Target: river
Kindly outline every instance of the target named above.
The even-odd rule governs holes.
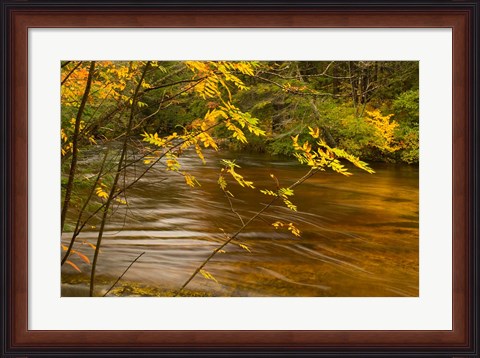
[[[187,289],[215,296],[332,296],[419,296],[419,231],[418,166],[370,163],[376,174],[369,174],[352,168],[353,176],[347,177],[328,171],[317,174],[295,189],[292,199],[299,211],[290,211],[279,201],[245,228],[235,241],[215,256],[204,268],[216,280],[208,279],[199,274],[188,284]],[[139,254],[146,252],[128,271],[117,285],[117,294],[139,295],[130,289],[118,290],[127,282],[170,291],[177,290],[213,250],[226,240],[226,235],[236,232],[242,224],[217,185],[220,155],[210,150],[206,155],[207,162],[204,166],[194,153],[188,153],[181,159],[182,169],[195,176],[202,186],[198,188],[189,188],[181,175],[156,168],[138,182],[127,194],[128,207],[120,204],[106,226],[97,271],[100,293],[110,286]],[[273,173],[283,187],[289,186],[308,171],[294,160],[259,154],[248,154],[222,151],[222,158],[235,159],[240,173],[248,180],[252,180],[257,189],[245,189],[230,181],[228,188],[234,196],[231,204],[246,222],[272,198],[259,193],[258,188],[276,189],[276,184],[269,175]],[[90,274],[90,266],[73,256],[73,260],[83,272],[79,273],[66,264],[62,269],[63,296],[80,295]],[[294,223],[302,232],[298,239],[285,229],[275,229],[271,224],[278,220]],[[77,242],[96,242],[97,228],[91,225],[78,237]],[[89,245],[76,245],[79,251],[92,258],[93,250]],[[131,170],[125,181],[137,175],[145,165],[141,163]],[[99,161],[101,154],[97,152],[90,156],[90,161]],[[62,242],[67,243],[71,233],[62,234]]]

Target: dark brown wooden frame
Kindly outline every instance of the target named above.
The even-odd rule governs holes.
[[[237,3],[231,1],[203,2],[176,1],[172,3],[145,1],[37,1],[25,2],[2,0],[2,144],[2,221],[1,226],[2,242],[2,354],[22,356],[124,355],[128,356],[145,355],[196,354],[234,356],[253,352],[278,356],[291,354],[297,356],[312,354],[322,356],[371,355],[477,356],[479,350],[478,287],[478,152],[478,38],[479,3],[475,1],[436,1],[412,2],[384,1],[282,2],[260,1]],[[43,27],[110,27],[117,28],[140,27],[287,27],[348,27],[451,28],[453,32],[453,264],[453,330],[449,331],[36,331],[28,330],[27,273],[28,215],[27,95],[28,85],[27,62],[27,29]]]

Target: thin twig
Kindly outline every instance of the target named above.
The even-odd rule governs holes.
[[[61,85],[63,85],[72,74],[82,63],[82,61],[80,61],[66,76],[61,82]],[[62,65],[62,68],[67,65],[67,64],[71,62],[69,60],[66,64]]]
[[[148,92],[154,90],[162,88],[169,87],[179,84],[184,83],[189,83],[202,81],[208,77],[209,76],[206,76],[201,78],[188,80],[182,80],[174,82],[151,87],[145,89],[144,92]]]
[[[100,169],[98,174],[92,186],[88,196],[83,205],[79,213],[74,232],[78,230],[83,214],[94,193],[97,186],[101,178],[105,164],[109,151],[107,150],[102,161]],[[75,242],[76,236],[73,236],[71,240],[68,248],[61,262],[61,266],[65,263],[69,256],[73,247]]]
[[[331,61],[322,73],[318,73],[310,75],[303,75],[303,77],[313,78],[318,77],[326,77],[334,79],[349,79],[352,77],[348,76],[334,76],[330,75],[327,73],[329,69],[335,61]],[[278,73],[267,71],[261,71],[260,74],[267,74],[271,75],[287,80],[292,80],[299,79],[303,81],[303,79],[302,79],[297,76],[285,76]]]
[[[288,88],[281,84],[277,82],[264,77],[257,75],[256,78],[260,79],[266,82],[268,82],[280,88],[286,92],[289,93],[297,95],[306,96],[324,97],[326,96],[333,97],[337,97],[339,96],[328,93],[310,92],[303,92],[299,90],[295,90]]]
[[[145,254],[145,252],[142,252],[140,255],[135,258],[125,270],[120,277],[118,277],[114,284],[109,288],[103,296],[104,298],[114,287],[123,277],[126,273],[131,267],[141,256]]]
[[[233,206],[230,195],[228,194],[226,190],[222,189],[223,192],[226,197],[228,202],[230,206],[230,210],[237,216],[242,224],[243,225],[245,225],[245,223],[243,219],[239,213],[237,212]]]
[[[114,196],[122,169],[123,162],[126,154],[128,141],[131,131],[135,114],[135,107],[137,103],[137,98],[139,90],[150,65],[150,60],[146,64],[132,97],[132,101],[129,121],[128,122],[120,157],[117,170],[108,196],[104,207],[97,240],[96,247],[93,259],[90,280],[90,289],[89,296],[92,297],[94,292],[96,268],[97,261],[102,239],[109,208]]]
[[[271,201],[255,214],[239,229],[222,244],[213,251],[197,268],[190,276],[174,295],[176,298],[182,291],[193,279],[213,257],[227,245],[232,241],[253,221],[258,217],[272,205],[281,197],[276,195]],[[317,173],[321,169],[315,169],[311,168],[308,172],[294,183],[287,188],[292,189],[299,185],[312,176]]]
[[[113,194],[113,199],[114,199],[121,194],[130,188],[135,184],[149,172],[151,168],[157,164],[165,155],[186,142],[207,131],[217,126],[222,123],[219,122],[204,130],[199,132],[194,135],[190,136],[186,139],[174,145],[167,150],[149,165],[138,177],[128,184],[125,188],[121,188]],[[88,222],[99,212],[105,207],[106,203],[104,203],[90,214],[81,225],[73,234],[72,239],[75,239],[80,233]],[[143,156],[121,167],[121,170],[123,170],[129,166],[139,161],[145,157]],[[147,156],[148,154],[144,155]]]

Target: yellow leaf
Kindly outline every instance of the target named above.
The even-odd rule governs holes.
[[[250,253],[251,253],[251,251],[246,245],[242,244],[238,244],[239,246]]]
[[[61,139],[65,142],[69,141],[68,140],[68,136],[65,132],[63,128],[61,130]]]
[[[200,269],[200,272],[204,278],[215,281],[217,283],[219,282],[213,277],[215,276],[211,275],[208,271],[202,269],[201,271]]]
[[[107,199],[109,196],[109,194],[105,191],[103,190],[102,185],[98,187],[95,190],[96,195],[101,198]]]
[[[195,177],[185,172],[183,173],[186,184],[191,187],[195,187],[196,185],[200,186],[200,184]]]
[[[308,127],[309,129],[309,133],[312,137],[316,139],[317,138],[319,137],[319,128],[316,128],[314,129],[310,127]]]
[[[167,170],[170,171],[178,171],[178,170],[180,167],[181,166],[177,159],[175,157],[171,156],[169,160],[168,158],[166,161]]]
[[[218,150],[218,146],[215,141],[209,134],[206,133],[202,133],[198,135],[198,137],[202,142],[205,148],[212,147],[213,149]]]
[[[275,196],[276,196],[278,195],[274,192],[270,190],[266,189],[264,190],[260,190],[260,192],[266,195]]]
[[[220,175],[218,180],[217,182],[222,190],[225,190],[227,186],[227,183],[224,177],[222,176],[224,175]],[[222,170],[223,172],[223,169]]]
[[[273,225],[277,230],[279,227],[283,227],[284,225],[284,223],[280,221],[275,221],[277,222],[272,223],[272,227]]]
[[[300,237],[300,233],[301,234],[299,229],[295,227],[293,223],[289,223],[288,226],[288,230],[291,231],[292,234],[298,237]]]
[[[151,156],[147,156],[143,159],[143,163],[145,164],[149,164],[152,163],[155,158],[156,160],[156,157]]]
[[[126,205],[127,203],[127,201],[125,199],[121,198],[117,198],[119,197],[115,198],[115,201],[121,204]]]
[[[303,145],[303,150],[307,153],[309,153],[310,152],[312,148],[310,144],[307,142],[306,141]]]
[[[237,181],[237,183],[243,187],[248,187],[254,189],[253,182],[251,181],[247,181],[243,178],[244,177],[235,171],[235,167],[241,168],[233,161],[225,160],[221,160],[226,167],[226,171]]]
[[[298,140],[299,134],[295,135],[297,136],[293,136],[291,137],[294,144],[297,144],[298,142]]]

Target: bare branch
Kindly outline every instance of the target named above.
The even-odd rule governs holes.
[[[214,256],[227,245],[235,239],[247,226],[275,203],[279,198],[279,196],[275,196],[271,201],[255,214],[246,222],[231,236],[221,245],[214,250],[197,268],[177,291],[174,296],[178,296],[182,291],[193,279]],[[308,172],[294,183],[287,188],[292,189],[299,185],[312,176],[317,173],[321,169],[313,169],[311,168]]]
[[[107,290],[103,296],[104,297],[108,294],[123,277],[126,273],[131,267],[141,256],[145,254],[145,252],[143,252],[135,258],[125,270],[117,279],[113,285]]]

